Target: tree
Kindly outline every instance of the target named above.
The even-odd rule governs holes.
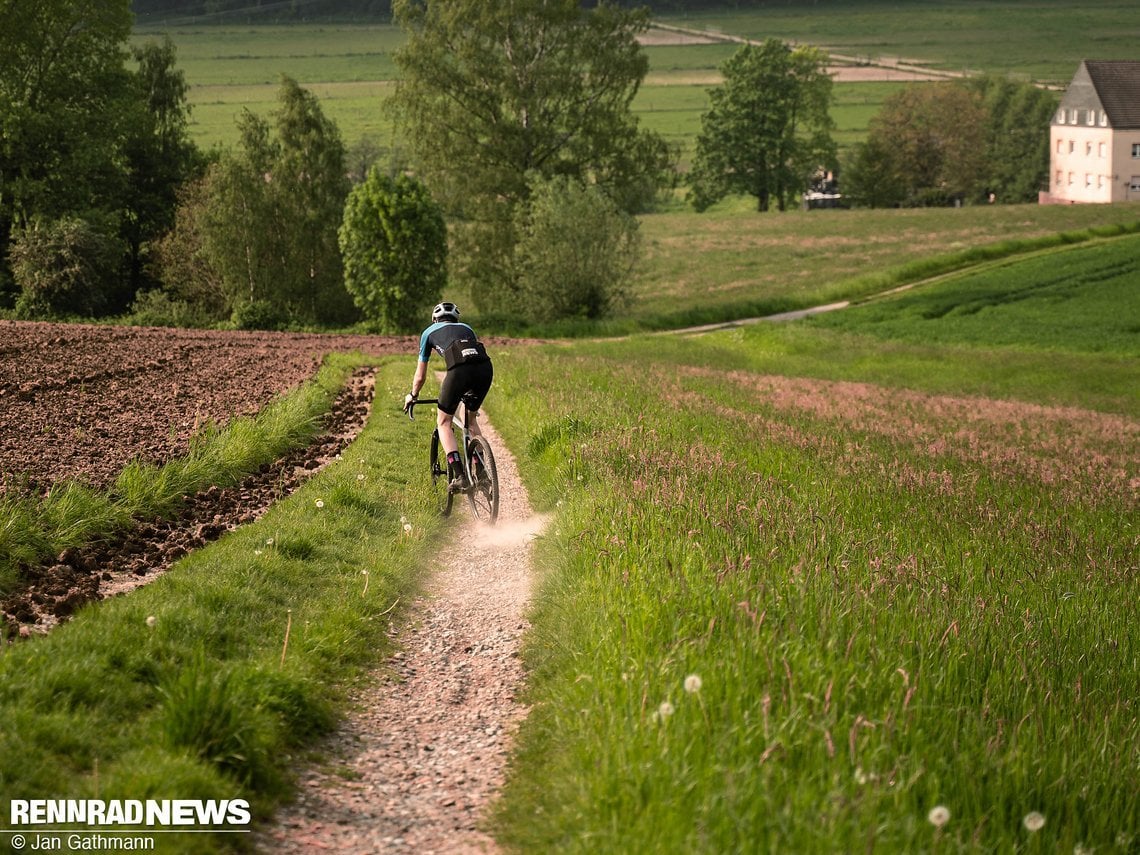
[[[606,315],[627,299],[627,286],[640,250],[636,219],[623,211],[597,187],[568,176],[557,176],[551,179],[535,178],[528,204],[517,210],[519,240],[514,255],[522,302],[523,316],[532,321],[546,321],[577,317],[596,319]]]
[[[382,332],[405,332],[417,328],[429,309],[440,297],[446,282],[447,232],[442,211],[421,182],[408,176],[390,177],[374,166],[365,182],[353,189],[349,196],[339,236],[344,261],[346,286],[365,316],[377,322]]]
[[[968,87],[982,96],[986,110],[986,164],[983,180],[985,186],[999,201],[1007,203],[1035,202],[1041,189],[1048,186],[1050,157],[1049,152],[1049,128],[1058,103],[1058,94],[1027,82],[1016,82],[1004,77],[989,75],[970,80]]]
[[[844,194],[858,201],[873,199],[881,203],[912,206],[947,204],[951,201],[975,197],[981,191],[986,161],[986,110],[980,95],[957,83],[924,83],[910,85],[888,97],[869,125],[868,140],[856,149],[854,167],[845,173]]]
[[[731,193],[749,194],[757,198],[758,211],[767,211],[773,197],[779,209],[784,211],[793,198],[804,190],[818,169],[834,167],[836,148],[829,134],[833,126],[829,113],[833,84],[825,69],[826,56],[818,49],[805,47],[792,48],[777,39],[768,39],[761,46],[748,45],[741,48],[722,65],[724,84],[710,91],[710,110],[703,116],[691,176],[691,202],[699,212]]]
[[[188,89],[183,73],[175,68],[176,50],[167,36],[162,42],[151,42],[131,50],[138,67],[133,77],[133,95],[122,143],[126,180],[124,192],[122,233],[127,249],[127,291],[132,296],[145,285],[157,284],[145,281],[144,270],[149,254],[149,246],[173,227],[179,188],[203,169],[202,157],[188,136]]]
[[[397,0],[393,4],[394,17],[407,31],[407,40],[395,57],[402,75],[390,103],[407,138],[417,171],[449,213],[472,224],[457,231],[458,274],[468,280],[478,305],[508,309],[518,292],[512,274],[515,210],[529,198],[528,175],[568,175],[599,187],[626,210],[633,211],[669,179],[670,149],[659,136],[640,128],[630,106],[649,66],[636,36],[649,25],[646,10],[622,10],[607,1],[587,10],[576,0],[457,0],[431,3]]]
[[[65,215],[84,214],[95,200],[117,198],[123,177],[116,163],[119,97],[129,83],[123,64],[131,23],[129,0],[0,0],[0,159],[0,297],[8,277],[6,257],[13,230],[29,224],[37,217],[53,220]]]
[[[315,97],[286,77],[279,92],[280,107],[273,115],[274,123],[246,111],[239,121],[240,141],[237,151],[225,153],[209,170],[197,194],[186,196],[178,217],[179,233],[164,242],[164,264],[168,275],[176,270],[193,271],[203,286],[215,279],[220,283],[228,310],[247,324],[278,326],[289,322],[305,324],[344,323],[358,315],[344,286],[337,236],[349,187],[345,169],[343,144],[336,126],[324,116]]]
[[[82,315],[93,316],[102,310],[115,281],[116,264],[121,255],[121,247],[117,240],[91,223],[77,218],[65,218],[52,222],[36,222],[16,232],[9,254],[13,275],[21,292],[16,308],[22,317]]]

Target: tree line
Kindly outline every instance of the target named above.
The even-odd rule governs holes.
[[[401,79],[385,106],[395,117],[403,156],[376,164],[376,151],[350,151],[312,93],[283,77],[277,107],[267,116],[243,113],[235,147],[203,154],[187,138],[187,88],[169,40],[127,49],[131,25],[128,1],[0,0],[0,12],[18,24],[0,33],[0,307],[25,317],[131,314],[137,322],[265,328],[343,326],[363,321],[379,331],[412,331],[449,283],[470,294],[483,315],[534,322],[604,316],[622,307],[640,251],[636,216],[678,191],[700,212],[728,195],[752,195],[760,211],[793,206],[819,174],[835,174],[850,205],[890,206],[1033,200],[1048,168],[1047,131],[1057,95],[1001,78],[906,86],[886,102],[865,140],[841,160],[831,136],[832,83],[822,50],[771,41],[741,47],[722,67],[724,83],[712,89],[689,174],[678,174],[678,152],[641,125],[630,107],[649,65],[636,37],[650,25],[649,10],[602,3],[587,8],[574,0],[455,0],[447,4],[394,0],[390,11],[407,36],[396,57]]]

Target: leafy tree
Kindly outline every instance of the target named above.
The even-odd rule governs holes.
[[[640,128],[630,106],[649,66],[636,36],[648,26],[647,10],[623,10],[604,0],[588,10],[575,0],[457,0],[431,3],[397,0],[393,4],[394,18],[407,30],[407,41],[395,56],[402,75],[391,104],[406,135],[417,170],[447,211],[473,224],[458,231],[454,248],[460,276],[468,279],[479,306],[508,308],[516,293],[511,257],[516,239],[515,210],[529,198],[528,175],[568,175],[598,186],[626,210],[634,210],[669,179],[671,152],[659,136]]]
[[[1049,128],[1058,103],[1058,94],[1026,82],[1016,82],[1004,77],[992,76],[978,77],[967,84],[970,89],[979,93],[983,99],[986,110],[986,165],[982,180],[985,187],[993,193],[998,201],[1008,203],[1035,202],[1041,189],[1048,186],[1050,158],[1049,151]]]
[[[867,141],[856,149],[854,168],[845,174],[844,193],[857,201],[909,206],[938,205],[976,196],[982,187],[986,160],[986,110],[980,95],[957,83],[924,83],[910,85],[887,98],[879,113],[871,119]]]
[[[345,270],[346,286],[365,316],[377,322],[382,332],[403,332],[417,328],[430,307],[439,299],[446,281],[447,231],[442,211],[421,182],[408,176],[388,177],[377,167],[373,167],[366,180],[350,193],[339,235]]]
[[[833,84],[825,69],[826,57],[819,49],[804,47],[792,48],[777,39],[768,39],[761,46],[745,45],[722,65],[724,84],[710,91],[710,110],[703,116],[691,176],[691,202],[700,212],[727,195],[737,193],[756,196],[759,211],[767,211],[773,197],[779,209],[784,211],[793,198],[806,188],[812,176],[822,167],[831,168],[835,162],[835,146],[829,135],[833,125],[829,112]]]
[[[134,90],[122,146],[126,175],[123,203],[123,221],[121,229],[127,248],[127,290],[132,295],[145,285],[155,285],[144,278],[149,245],[173,227],[179,188],[203,168],[202,157],[188,135],[189,104],[187,99],[188,89],[183,73],[175,68],[176,50],[167,36],[162,42],[152,42],[131,50],[138,67],[133,77]]]
[[[24,317],[83,315],[90,316],[100,313],[115,282],[117,262],[121,255],[121,247],[116,239],[90,222],[76,218],[64,218],[53,222],[35,222],[17,232],[9,253],[14,278],[21,291],[16,307],[18,314]]]
[[[123,64],[131,23],[129,0],[0,0],[0,151],[0,295],[8,278],[6,260],[13,229],[25,226],[38,216],[51,221],[65,215],[84,214],[99,200],[117,198],[123,177],[116,161],[120,96],[129,83]]]
[[[236,151],[225,154],[208,170],[202,186],[185,198],[177,220],[179,233],[164,242],[164,262],[168,277],[176,270],[193,271],[200,286],[220,281],[227,309],[246,324],[287,323],[343,323],[357,315],[344,283],[337,236],[349,187],[344,160],[344,147],[336,126],[324,116],[315,97],[286,77],[279,92],[280,108],[273,114],[274,124],[247,111],[239,121],[240,142]]]
[[[622,210],[597,187],[568,176],[557,176],[551,179],[535,178],[529,203],[517,211],[519,240],[514,255],[520,286],[522,315],[530,320],[547,321],[574,317],[601,318],[627,300],[627,286],[640,250],[636,219]]]

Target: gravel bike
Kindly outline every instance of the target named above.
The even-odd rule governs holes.
[[[473,515],[479,520],[493,524],[497,519],[499,508],[499,486],[495,461],[490,445],[485,437],[472,435],[469,428],[469,416],[465,400],[462,407],[462,421],[457,414],[452,417],[452,429],[457,431],[457,444],[464,465],[468,487],[461,491],[466,495]],[[431,479],[439,510],[444,517],[450,515],[455,494],[449,491],[446,457],[439,435],[438,425],[431,436],[429,461]],[[409,419],[414,419],[414,409],[416,405],[438,405],[438,399],[418,399],[412,402],[408,410]]]

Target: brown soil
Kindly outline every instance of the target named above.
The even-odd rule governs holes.
[[[192,434],[209,420],[222,425],[234,416],[256,412],[270,400],[311,378],[329,351],[358,351],[375,355],[408,354],[410,379],[416,343],[413,338],[181,330],[0,321],[0,497],[9,492],[41,494],[60,480],[73,479],[100,489],[109,486],[123,466],[135,458],[159,464],[186,452]],[[231,488],[213,488],[190,498],[176,519],[145,521],[116,540],[68,550],[40,566],[22,567],[20,588],[0,600],[0,635],[12,638],[45,631],[86,602],[136,587],[161,572],[182,555],[257,517],[347,445],[365,423],[372,396],[371,371],[359,372],[340,394],[314,445],[290,454]]]

